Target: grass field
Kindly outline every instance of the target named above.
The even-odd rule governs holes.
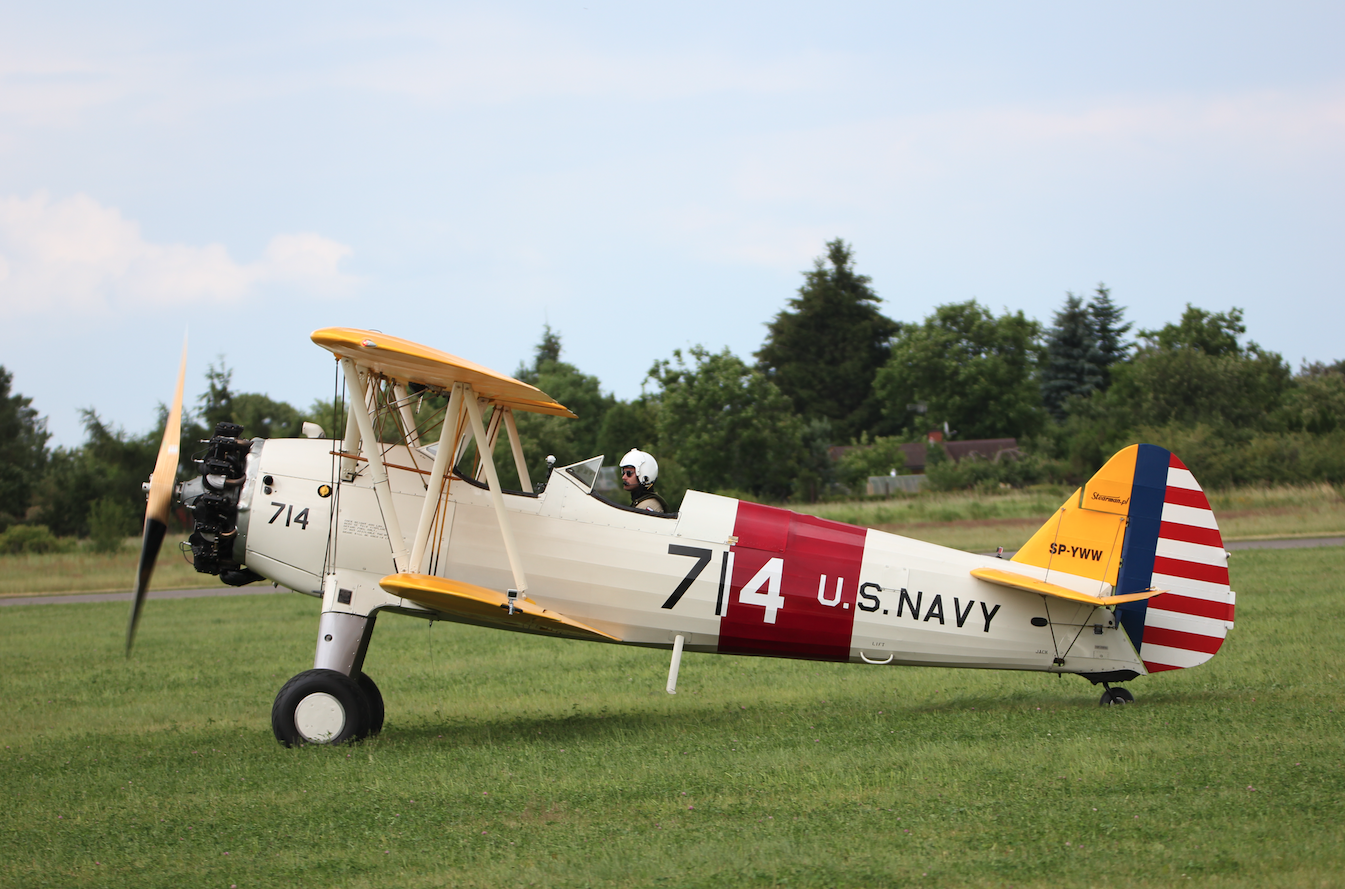
[[[0,886],[258,887],[621,886],[1158,886],[1345,886],[1345,709],[1340,656],[1345,647],[1345,548],[1235,553],[1232,565],[1239,623],[1217,658],[1202,667],[1138,679],[1131,707],[1098,708],[1098,691],[1076,677],[844,665],[687,655],[676,697],[665,695],[666,653],[538,638],[392,617],[381,620],[366,667],[384,689],[389,717],[383,736],[354,747],[283,750],[271,737],[268,708],[281,683],[311,662],[318,602],[296,595],[149,602],[133,659],[122,657],[123,605],[16,606],[0,611],[0,788]]]
[[[127,541],[119,553],[99,554],[86,549],[79,549],[69,553],[0,555],[0,596],[33,595],[74,592],[130,591],[134,586],[141,540],[137,537]],[[154,590],[193,588],[220,585],[217,577],[198,573],[179,551],[179,543],[186,540],[186,534],[165,538],[150,588]]]

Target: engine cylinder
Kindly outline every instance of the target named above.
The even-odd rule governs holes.
[[[194,566],[198,572],[217,575],[227,584],[239,586],[264,578],[246,567],[235,551],[240,495],[247,482],[247,458],[250,453],[261,447],[263,440],[239,438],[244,427],[232,423],[222,422],[217,425],[203,457],[198,460],[201,475],[183,484],[180,495],[181,503],[193,513],[194,527],[188,541],[192,551]]]

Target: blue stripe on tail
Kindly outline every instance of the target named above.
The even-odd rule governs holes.
[[[1116,590],[1117,594],[1138,592],[1150,588],[1166,490],[1166,481],[1171,455],[1167,449],[1142,443],[1138,448],[1128,520]],[[1116,609],[1120,622],[1138,653],[1141,647],[1148,600],[1119,604]]]

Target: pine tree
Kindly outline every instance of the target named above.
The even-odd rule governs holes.
[[[515,374],[517,379],[535,385],[540,373],[551,365],[559,362],[562,349],[560,335],[551,329],[549,324],[544,324],[542,339],[534,348],[535,357],[532,367],[521,364]]]
[[[17,393],[11,394],[12,375],[0,365],[0,531],[12,521],[22,521],[30,503],[34,482],[44,471],[48,457],[46,444],[49,437],[45,421],[31,405],[31,399]]]
[[[515,417],[525,454],[529,455],[529,470],[535,482],[545,477],[545,457],[549,454],[556,456],[561,466],[597,455],[599,438],[605,415],[616,402],[614,396],[602,394],[598,378],[581,372],[575,365],[561,360],[562,341],[559,333],[545,324],[541,340],[534,348],[534,359],[531,365],[521,364],[515,372],[515,378],[537,387],[575,413],[578,420],[519,411]],[[503,435],[498,446],[508,460]],[[613,459],[620,455],[607,455]]]
[[[1063,420],[1066,415],[1065,405],[1072,396],[1085,397],[1103,386],[1106,362],[1100,348],[1091,307],[1085,307],[1082,298],[1067,292],[1064,308],[1056,313],[1053,326],[1047,333],[1045,355],[1041,376],[1042,401],[1056,420]]]
[[[207,381],[207,390],[198,397],[198,407],[197,412],[205,438],[209,439],[218,423],[225,422],[234,422],[234,394],[231,389],[232,369],[227,367],[223,355],[220,355],[218,369],[213,362],[209,364],[206,375]],[[243,430],[249,435],[254,434],[248,430]]]
[[[1106,389],[1110,384],[1112,366],[1126,359],[1130,346],[1122,338],[1132,328],[1132,323],[1121,324],[1124,308],[1115,305],[1111,298],[1110,289],[1100,282],[1097,287],[1093,298],[1089,301],[1088,312],[1101,363],[1102,382],[1099,388]]]
[[[901,326],[878,311],[882,299],[871,290],[869,277],[854,272],[852,248],[839,238],[827,243],[827,256],[817,259],[813,270],[805,273],[805,282],[788,306],[769,323],[766,341],[756,355],[758,366],[789,399],[798,414],[806,419],[828,418],[839,440],[848,440],[878,423],[882,415],[872,391],[874,376],[890,357],[890,342]]]
[[[1115,305],[1106,286],[1100,282],[1086,306],[1080,296],[1067,292],[1064,309],[1056,313],[1054,325],[1048,332],[1045,359],[1041,375],[1042,401],[1056,420],[1065,419],[1067,401],[1074,396],[1086,397],[1111,385],[1111,367],[1127,358],[1130,346],[1122,337],[1132,328],[1130,323],[1121,323],[1124,309]]]

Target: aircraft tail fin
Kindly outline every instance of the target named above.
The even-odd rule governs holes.
[[[1201,487],[1179,458],[1162,447],[1140,443],[1123,449],[1069,499],[1011,560],[1046,569],[1048,582],[1054,572],[1107,584],[1117,596],[1158,588],[1164,591],[1147,599],[1116,605],[1116,614],[1149,673],[1196,666],[1216,654],[1234,620],[1234,593],[1230,590],[1226,553],[1215,518]]]

